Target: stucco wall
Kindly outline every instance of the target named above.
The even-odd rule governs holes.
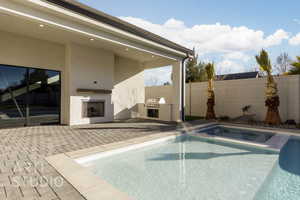
[[[69,83],[70,106],[70,125],[79,124],[85,124],[99,122],[109,121],[113,120],[113,107],[110,94],[77,93],[77,88],[92,89],[104,89],[111,90],[113,89],[114,67],[114,54],[110,52],[99,49],[92,48],[75,44],[70,44],[67,48],[67,59],[69,76],[68,85]],[[90,99],[97,100],[105,100],[105,117],[89,118],[83,118],[81,112],[82,114],[82,101]]]
[[[164,97],[166,101],[166,104],[172,104],[172,85],[168,85],[164,86],[160,86],[146,87],[145,90],[145,98],[146,100],[152,98]]]
[[[256,114],[256,120],[264,120],[266,112],[266,107],[264,106],[265,96],[264,92],[266,80],[265,78],[260,78],[258,79],[235,80],[225,81],[216,81],[215,86],[216,104],[215,108],[217,116],[228,116],[233,118],[242,115],[241,108],[246,105],[251,105],[250,113]],[[275,78],[278,84],[279,93],[281,104],[279,109],[282,120],[293,119],[299,122],[300,120],[300,76],[294,75],[296,76],[283,76]],[[206,112],[207,83],[203,82],[201,83],[193,83],[191,89],[191,102],[190,99],[190,84],[186,85],[186,115],[204,116]],[[161,86],[159,87],[146,87],[145,91],[146,95],[146,99],[154,97],[165,97],[169,104],[171,99],[170,90],[171,92],[170,86]]]
[[[39,68],[43,68],[57,70],[63,70],[65,63],[65,47],[59,44],[45,41],[17,35],[11,33],[1,32],[0,30],[0,44],[2,49],[0,55],[0,63],[3,64],[31,67]]]
[[[114,87],[112,96],[112,100],[114,107],[114,113],[115,119],[125,119],[133,117],[138,117],[138,103],[144,103],[145,98],[144,81],[144,69],[139,62],[125,58],[116,56],[115,60],[114,75]]]

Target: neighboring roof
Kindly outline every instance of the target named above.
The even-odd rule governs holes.
[[[98,21],[112,26],[122,30],[130,33],[147,39],[152,41],[163,45],[181,52],[183,52],[190,55],[193,55],[193,50],[191,50],[166,39],[155,34],[138,27],[134,25],[124,21],[116,17],[112,16],[100,11],[85,5],[74,0],[43,0],[59,6],[85,16]]]
[[[232,74],[218,75],[216,76],[216,80],[229,80],[242,79],[257,78],[259,77],[259,73],[257,70],[256,72],[252,72],[238,73]]]

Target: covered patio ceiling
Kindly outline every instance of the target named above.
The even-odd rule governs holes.
[[[174,56],[170,56],[166,53],[153,48],[148,47],[132,41],[106,33],[90,27],[86,27],[81,24],[77,27],[73,25],[75,22],[61,23],[64,21],[50,21],[49,19],[45,20],[31,13],[35,13],[29,9],[31,15],[25,12],[12,12],[9,10],[2,9],[1,4],[0,5],[0,31],[2,31],[25,36],[58,43],[65,45],[71,43],[75,43],[97,48],[104,49],[112,52],[116,55],[136,60],[140,62],[145,68],[151,68],[169,65],[177,61],[178,57]]]

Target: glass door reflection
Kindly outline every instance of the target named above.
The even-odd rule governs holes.
[[[28,95],[29,113],[29,125],[35,125],[50,124],[59,123],[60,113],[60,73],[56,71],[47,70],[41,69],[29,69],[29,91]]]
[[[61,93],[60,72],[51,70],[27,68],[25,67],[19,67],[0,65],[0,128],[7,127],[12,127],[30,125],[56,124],[60,123],[60,97]]]
[[[0,127],[15,126],[25,126],[26,108],[26,97],[27,89],[26,80],[27,70],[24,68],[12,67],[0,66]]]

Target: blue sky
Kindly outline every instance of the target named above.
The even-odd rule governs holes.
[[[97,0],[80,0],[81,2],[112,15],[119,17],[127,21],[135,24],[190,48],[195,47],[200,59],[215,62],[217,66],[217,73],[230,73],[246,71],[252,71],[256,67],[254,56],[261,48],[266,48],[269,52],[273,62],[280,53],[287,52],[293,60],[296,55],[300,55],[300,15],[299,13],[300,1],[294,0],[281,1],[277,0],[267,0],[263,1],[259,0],[244,1],[240,0],[228,0],[224,1],[216,0],[194,0],[180,1],[174,0],[170,1],[152,0],[130,0],[126,1],[114,0],[107,1]],[[160,84],[169,80],[170,72],[170,66],[169,68],[159,69],[161,75],[158,77],[154,70],[147,71],[145,74],[146,84]],[[160,80],[153,80],[155,74],[155,78]]]

